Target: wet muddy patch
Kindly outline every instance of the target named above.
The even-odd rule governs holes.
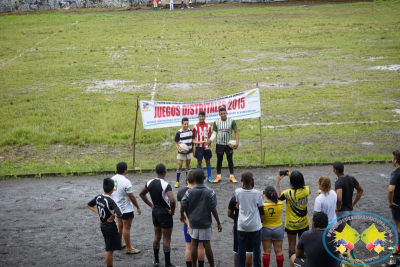
[[[392,65],[375,66],[371,67],[368,69],[375,70],[381,70],[396,71],[400,70],[400,64],[394,64]]]

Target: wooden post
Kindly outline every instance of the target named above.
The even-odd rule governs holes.
[[[135,122],[134,126],[133,141],[133,169],[135,169],[135,143],[136,145],[135,141],[136,133],[137,120],[139,105],[139,98],[137,95],[136,109]]]
[[[261,116],[259,117],[259,121],[260,137],[260,144],[261,160],[261,164],[264,164],[264,156],[263,149],[262,134],[261,120]]]

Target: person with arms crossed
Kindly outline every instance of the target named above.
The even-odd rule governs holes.
[[[176,173],[176,179],[175,188],[178,188],[180,183],[180,178],[182,167],[183,161],[187,162],[186,163],[186,178],[190,168],[190,164],[191,160],[193,157],[193,150],[192,146],[193,142],[193,132],[192,130],[188,128],[189,124],[189,121],[187,117],[183,117],[181,122],[182,124],[182,128],[176,133],[175,138],[175,145],[178,151],[177,157],[178,163],[178,167]],[[185,151],[180,148],[180,144],[184,144],[187,146],[188,150],[189,151]]]
[[[238,129],[236,123],[233,119],[227,118],[227,110],[222,106],[219,110],[220,119],[214,121],[213,126],[213,132],[211,138],[207,141],[209,146],[213,140],[217,137],[216,143],[217,165],[217,178],[212,182],[217,183],[221,181],[221,172],[224,153],[226,153],[230,174],[230,181],[233,183],[237,183],[234,174],[233,151],[235,149],[239,146],[239,138]],[[231,147],[227,144],[232,138],[232,131],[235,135],[235,139],[236,143]]]
[[[328,217],[325,213],[321,212],[316,212],[313,216],[312,230],[307,231],[301,236],[297,245],[296,254],[290,258],[290,266],[293,267],[340,267],[340,262],[330,255],[327,249],[334,255],[338,258],[340,253],[336,249],[336,244],[334,235],[328,236],[323,235],[325,230],[328,225]],[[323,241],[324,237],[325,239],[327,250],[325,247]]]
[[[389,186],[388,191],[388,195],[389,207],[392,211],[392,215],[395,222],[396,227],[399,241],[397,246],[393,253],[395,255],[400,255],[400,150],[395,150],[397,151],[393,151],[392,163],[396,169],[391,173]]]
[[[185,255],[186,265],[187,267],[191,267],[192,266],[191,255],[191,239],[190,234],[188,230],[191,229],[187,226],[190,224],[185,212],[185,218],[183,230],[184,234],[185,242]],[[195,180],[194,180],[192,171],[189,171],[187,179],[188,185],[178,191],[177,195],[178,207],[179,212],[180,210],[180,204],[182,199],[187,191],[195,186]],[[203,245],[202,240],[199,240],[198,253],[198,261],[199,267],[204,267],[204,249]]]
[[[296,241],[296,235],[299,239],[303,233],[309,229],[309,221],[307,205],[310,194],[310,187],[305,185],[305,184],[303,175],[298,171],[293,171],[292,173],[288,170],[284,174],[279,171],[277,176],[276,187],[277,194],[280,195],[278,199],[284,201],[282,200],[286,200],[285,233],[286,231],[288,239],[289,245],[289,258],[295,253]],[[281,194],[280,182],[286,175],[289,176],[290,181],[291,189],[286,189]]]
[[[217,223],[218,231],[221,232],[222,228],[216,207],[217,207],[217,199],[214,191],[204,185],[204,180],[205,178],[203,169],[196,169],[192,171],[196,184],[193,188],[188,190],[181,201],[180,220],[184,222],[186,212],[190,225],[191,247],[191,258],[193,267],[197,266],[199,240],[203,240],[203,244],[210,267],[215,267],[213,252],[211,247],[212,231],[212,219],[211,215],[214,217]]]
[[[235,190],[235,194],[236,200],[239,204],[238,229],[238,246],[237,267],[245,267],[246,255],[246,249],[247,239],[250,239],[253,247],[253,267],[261,267],[261,231],[262,225],[261,223],[264,219],[264,212],[262,198],[260,191],[253,188],[252,184],[254,181],[253,174],[247,171],[242,173],[241,177],[242,187]]]
[[[119,162],[116,167],[118,173],[111,178],[114,182],[114,190],[111,196],[117,204],[121,210],[123,214],[121,218],[117,218],[118,228],[120,237],[122,242],[122,236],[125,241],[126,249],[126,254],[135,254],[140,253],[140,250],[135,248],[131,245],[131,238],[130,233],[132,222],[134,218],[134,210],[133,205],[137,208],[137,212],[140,216],[141,211],[132,190],[132,184],[125,176],[128,172],[128,168],[126,162]],[[125,246],[121,244],[122,248]]]
[[[101,231],[103,235],[105,243],[105,251],[106,249],[105,262],[107,267],[113,267],[113,250],[121,250],[121,242],[117,226],[114,220],[115,216],[120,217],[122,216],[122,212],[118,206],[111,197],[114,187],[114,182],[111,178],[106,178],[103,182],[103,187],[104,193],[97,196],[88,203],[87,207],[94,212],[99,215]]]
[[[163,239],[163,248],[165,259],[165,267],[174,267],[170,260],[170,244],[173,227],[173,217],[175,210],[175,199],[173,195],[171,185],[164,181],[166,174],[166,168],[164,164],[158,164],[156,167],[157,178],[152,179],[147,182],[139,194],[142,199],[152,210],[152,217],[155,236],[154,235],[153,245],[154,259],[153,266],[159,266],[159,253],[161,236]],[[151,203],[147,197],[147,193],[149,193],[152,201]]]
[[[199,121],[193,128],[193,133],[195,141],[197,141],[196,148],[195,157],[197,160],[197,168],[202,170],[202,161],[204,157],[206,164],[206,168],[207,172],[208,182],[213,183],[212,174],[212,170],[210,160],[212,157],[212,153],[210,148],[206,143],[210,137],[212,133],[211,126],[205,122],[206,115],[204,111],[200,111],[198,115]]]
[[[284,258],[283,256],[282,247],[284,235],[284,229],[283,224],[281,218],[281,214],[283,210],[283,202],[278,199],[278,195],[275,189],[271,186],[267,186],[263,192],[263,197],[264,201],[263,205],[264,213],[264,219],[262,223],[261,237],[262,241],[263,251],[263,255],[262,259],[263,263],[263,267],[269,267],[270,263],[271,248],[273,244],[276,259],[277,267],[283,267]]]

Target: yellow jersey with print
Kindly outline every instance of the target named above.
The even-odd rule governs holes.
[[[309,186],[304,186],[303,188],[297,189],[290,189],[284,190],[278,200],[286,200],[286,209],[285,228],[292,230],[299,230],[304,228],[309,225],[309,220],[307,207],[308,201],[310,194],[310,190]]]
[[[277,203],[273,202],[265,202],[263,203],[264,215],[264,221],[262,222],[262,226],[265,227],[276,227],[282,225],[281,214],[283,210],[283,202],[279,200],[278,201]]]

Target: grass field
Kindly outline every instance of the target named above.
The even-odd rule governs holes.
[[[371,3],[307,6],[212,9],[201,9],[154,12],[150,11],[103,13],[62,13],[34,14],[21,16],[7,15],[0,17],[0,136],[0,174],[113,170],[117,161],[127,161],[132,168],[132,142],[137,96],[143,100],[150,100],[154,89],[154,100],[179,101],[197,101],[211,99],[258,87],[261,94],[263,148],[266,152],[265,164],[311,162],[330,162],[336,160],[389,160],[392,150],[400,148],[400,81],[399,77],[400,57],[400,1],[379,1]],[[139,113],[136,143],[136,168],[152,168],[161,161],[173,168],[176,164],[176,156],[173,140],[177,128],[143,130]],[[237,120],[241,143],[234,157],[235,165],[255,165],[261,163],[260,148],[259,120]]]

